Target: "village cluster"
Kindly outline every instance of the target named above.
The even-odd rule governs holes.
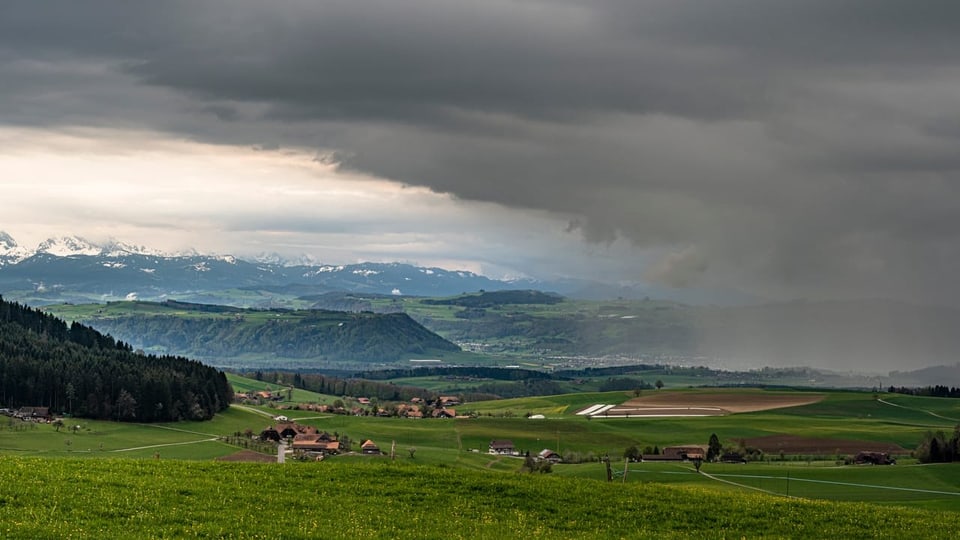
[[[454,407],[461,403],[458,396],[440,396],[433,400],[428,400],[418,397],[411,398],[408,403],[400,403],[380,406],[376,401],[366,397],[359,397],[355,399],[355,404],[350,404],[338,399],[331,404],[323,404],[305,403],[288,406],[275,406],[279,411],[288,408],[294,410],[304,410],[318,413],[363,416],[397,417],[418,419],[425,418],[457,418],[457,412]],[[240,403],[259,405],[283,401],[285,397],[280,393],[267,390],[247,393],[236,393],[234,399]]]

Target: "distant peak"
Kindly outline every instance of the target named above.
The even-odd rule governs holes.
[[[102,249],[94,244],[78,236],[64,236],[50,238],[42,242],[38,247],[36,252],[59,256],[84,255],[99,255]]]
[[[144,255],[163,256],[164,254],[160,251],[156,250],[140,245],[134,245],[112,239],[107,243],[100,247],[100,254],[111,257],[120,257],[128,255]]]
[[[14,248],[18,246],[17,242],[7,233],[4,231],[0,231],[0,249],[7,248],[5,249],[10,249]]]
[[[0,266],[4,266],[7,264],[14,264],[32,255],[27,249],[20,247],[16,241],[5,231],[0,231]]]

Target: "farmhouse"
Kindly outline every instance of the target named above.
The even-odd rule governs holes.
[[[409,418],[414,418],[419,419],[423,418],[423,413],[418,405],[410,405],[402,404],[397,407],[397,412],[398,416]]]
[[[684,446],[679,446],[665,447],[661,454],[644,454],[640,457],[642,461],[686,461],[700,459],[702,460],[706,454],[707,447],[702,445],[686,445]]]
[[[274,426],[269,426],[260,433],[260,439],[264,441],[271,440],[278,442],[285,439],[291,438],[295,438],[299,435],[313,435],[317,434],[317,429],[312,426],[306,426],[298,424],[295,422],[288,422],[284,423],[279,423]]]
[[[557,453],[549,449],[544,449],[538,453],[536,459],[539,461],[547,461],[554,464],[558,463],[562,461],[562,457]]]
[[[338,454],[343,447],[336,437],[324,431],[325,432],[310,434],[301,434],[295,437],[292,444],[292,447],[295,453],[302,453],[313,452],[325,455],[329,455]]]
[[[450,409],[443,407],[445,408],[434,409],[430,415],[434,418],[455,418],[456,414],[455,409]]]
[[[365,455],[381,455],[382,453],[378,446],[371,440],[368,439],[361,444],[361,453]]]
[[[518,455],[513,442],[510,440],[492,440],[489,444],[489,448],[488,452],[491,454],[502,455]]]
[[[858,464],[889,465],[896,464],[896,460],[887,453],[883,452],[867,451],[862,451],[855,455],[854,462]]]
[[[43,421],[49,421],[52,417],[48,407],[22,407],[14,413],[13,416],[24,420]]]
[[[720,457],[720,462],[724,463],[728,463],[739,464],[746,463],[746,459],[738,452],[729,452],[723,453]]]
[[[442,407],[451,406],[455,406],[461,404],[460,399],[456,396],[440,396],[436,402],[438,406]]]

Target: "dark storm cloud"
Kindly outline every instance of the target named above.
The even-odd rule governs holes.
[[[117,2],[5,3],[0,9],[0,77],[18,75],[0,88],[0,99],[15,111],[5,121],[24,124],[131,123],[217,142],[266,146],[304,145],[341,159],[344,166],[471,199],[557,213],[591,241],[609,242],[620,236],[665,255],[648,269],[624,268],[624,278],[650,278],[669,285],[719,285],[777,297],[892,296],[929,301],[960,302],[952,277],[960,268],[958,124],[960,69],[960,5],[950,2],[785,0],[548,2],[534,1],[463,3],[443,1],[242,2],[224,1],[134,4]]]

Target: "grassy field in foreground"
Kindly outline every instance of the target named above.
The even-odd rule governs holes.
[[[718,537],[901,538],[944,537],[960,528],[960,514],[849,503],[828,503],[655,484],[611,484],[543,475],[488,474],[464,469],[418,466],[401,463],[348,461],[313,464],[274,465],[130,460],[48,460],[0,458],[0,534],[5,538],[171,538],[194,537],[243,538],[663,538]]]

